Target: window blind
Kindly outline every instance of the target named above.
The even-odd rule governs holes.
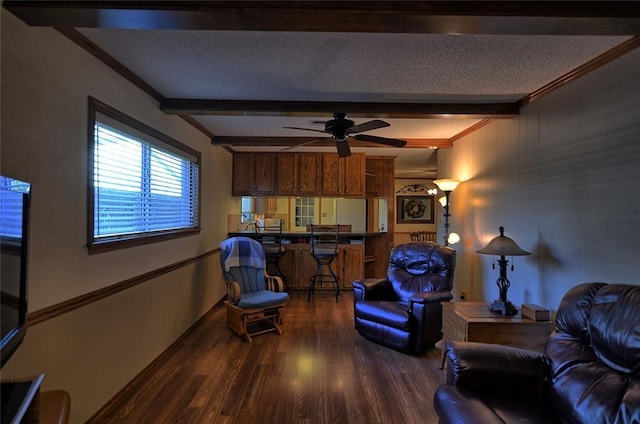
[[[0,236],[5,240],[18,240],[22,238],[23,224],[23,214],[25,198],[25,194],[30,191],[30,184],[25,182],[2,176],[0,176]]]
[[[194,228],[199,226],[198,201],[199,164],[184,154],[177,153],[175,148],[165,145],[160,141],[153,142],[135,135],[136,131],[126,131],[107,122],[111,120],[98,115],[94,130],[93,183],[94,193],[94,239],[99,240],[106,237],[125,236],[161,231]]]

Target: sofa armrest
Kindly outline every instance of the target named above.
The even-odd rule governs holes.
[[[354,301],[365,300],[372,300],[385,299],[392,300],[396,297],[391,284],[387,279],[381,279],[370,278],[351,282],[354,289]]]
[[[413,294],[409,299],[410,302],[416,303],[427,304],[427,303],[449,301],[453,299],[453,294],[449,291],[436,291],[432,292],[418,292]]]
[[[447,365],[447,383],[479,391],[488,394],[497,394],[509,396],[533,395],[538,396],[543,390],[548,374],[548,369],[543,354],[536,352],[508,346],[481,343],[448,341],[446,345]]]

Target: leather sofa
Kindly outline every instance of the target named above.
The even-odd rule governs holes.
[[[442,338],[442,301],[450,301],[457,253],[453,249],[430,242],[412,242],[396,246],[391,250],[387,278],[358,280],[353,282],[355,328],[363,337],[380,344],[407,353],[422,353]]]
[[[558,308],[554,330],[546,342],[545,354],[504,346],[465,342],[447,342],[447,382],[439,387],[434,394],[434,406],[441,423],[589,423],[640,423],[640,286],[598,283],[586,283],[577,286],[566,293]]]

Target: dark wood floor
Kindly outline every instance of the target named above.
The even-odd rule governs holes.
[[[439,370],[439,349],[432,349],[419,357],[403,354],[367,341],[358,334],[353,325],[353,299],[351,291],[342,293],[338,304],[330,292],[317,293],[308,304],[305,293],[293,292],[284,314],[283,334],[279,336],[272,333],[255,337],[252,344],[245,343],[225,326],[225,308],[217,307],[177,345],[153,365],[153,369],[124,391],[104,410],[91,423],[308,423],[438,423],[431,401],[434,391],[444,379],[444,371]]]

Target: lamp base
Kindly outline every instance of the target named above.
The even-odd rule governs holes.
[[[489,310],[491,311],[500,313],[504,315],[510,316],[514,315],[518,313],[518,311],[513,304],[509,301],[504,302],[500,300],[496,300],[490,305]]]

